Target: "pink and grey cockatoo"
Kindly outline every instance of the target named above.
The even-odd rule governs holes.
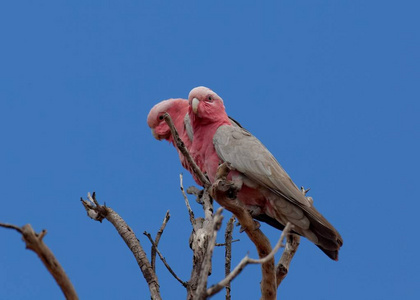
[[[238,189],[237,199],[246,205],[252,212],[252,217],[264,221],[277,228],[282,229],[289,222],[294,225],[294,231],[307,238],[315,244],[333,260],[338,260],[338,252],[343,243],[341,236],[337,231],[315,208],[313,204],[295,184],[266,147],[255,137],[243,128],[232,126],[225,111],[223,100],[213,91],[205,87],[196,87],[189,93],[189,114],[194,135],[190,151],[191,155],[202,171],[206,173],[212,183],[214,182],[217,169],[222,162],[230,162],[232,169],[228,177]]]
[[[189,150],[192,144],[192,136],[193,138],[192,128],[189,121],[189,117],[188,113],[189,105],[187,100],[179,98],[180,99],[170,99],[162,101],[154,106],[150,111],[147,118],[147,122],[151,130],[154,137],[158,140],[166,140],[172,144],[177,149],[182,166],[190,172],[193,176],[195,181],[200,185],[202,184],[193,172],[183,154],[178,149],[176,146],[169,127],[162,116],[167,112],[171,117],[174,125],[177,130],[179,135],[187,149]]]
[[[153,136],[158,140],[166,140],[172,144],[177,149],[182,166],[192,174],[197,184],[202,185],[199,179],[192,170],[184,156],[176,146],[169,127],[162,116],[167,112],[171,117],[180,137],[189,151],[191,147],[193,138],[193,131],[188,112],[189,108],[189,104],[186,99],[178,98],[176,99],[172,99],[164,100],[155,105],[150,111],[147,118],[148,125],[151,129]],[[230,117],[229,120],[234,126],[240,126],[240,124]]]

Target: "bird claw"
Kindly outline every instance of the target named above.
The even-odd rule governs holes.
[[[250,213],[253,218],[262,214],[262,210],[261,207],[255,206],[251,206],[253,207],[248,207],[248,209],[247,209],[249,213]]]
[[[261,226],[261,225],[258,221],[254,220],[253,219],[254,223],[254,227],[253,230],[256,230],[260,228]],[[236,226],[240,226],[239,232],[241,233],[245,231],[247,229],[245,228],[238,222],[237,222]]]

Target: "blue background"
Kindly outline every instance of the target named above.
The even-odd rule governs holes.
[[[0,221],[21,225],[29,223],[38,231],[48,229],[45,240],[62,264],[75,286],[81,299],[149,299],[148,288],[129,250],[108,222],[101,224],[88,219],[78,199],[89,191],[96,191],[98,199],[116,210],[131,226],[148,252],[150,245],[142,231],[156,233],[168,208],[172,216],[160,243],[160,250],[181,279],[188,280],[193,257],[187,243],[191,229],[179,185],[179,173],[185,173],[185,187],[195,183],[180,164],[175,150],[167,143],[154,140],[146,123],[147,113],[156,102],[173,97],[187,97],[193,86],[204,85],[210,87],[224,99],[228,114],[236,118],[268,147],[299,186],[309,187],[317,207],[341,233],[344,239],[339,262],[331,261],[311,243],[303,239],[288,276],[279,289],[281,299],[419,299],[418,183],[419,159],[420,5],[418,1],[307,1],[244,1],[233,3],[221,1],[183,1],[178,3],[159,1],[11,1],[0,3]],[[0,299],[56,299],[62,297],[61,291],[34,253],[27,251],[16,232],[0,228]],[[249,266],[232,284],[233,299],[259,299],[260,266]],[[158,271],[163,299],[184,299],[186,293],[158,261]],[[254,247],[236,227],[233,237],[242,239],[233,245],[233,266],[249,251],[251,257],[257,257]],[[218,282],[223,276],[223,248],[216,248],[213,273],[209,283]],[[263,224],[263,229],[274,243],[281,233]],[[201,213],[199,205],[190,199],[197,215]],[[223,292],[213,299],[225,299]],[[230,215],[225,211],[225,223]]]

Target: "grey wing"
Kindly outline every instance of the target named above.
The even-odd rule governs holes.
[[[231,163],[232,167],[245,175],[250,179],[269,189],[273,192],[285,198],[291,202],[301,207],[310,207],[311,204],[293,182],[285,171],[274,157],[262,143],[255,137],[247,131],[239,127],[224,125],[219,127],[214,136],[213,141],[216,152],[222,160]]]
[[[315,208],[293,182],[274,157],[262,143],[249,132],[241,128],[227,125],[222,125],[216,132],[213,138],[214,147],[217,153],[222,160],[231,163],[232,167],[243,174],[248,178],[252,180],[276,194],[286,199],[303,210],[310,221],[310,230],[315,233],[318,239],[318,243],[323,251],[333,259],[337,259],[338,250],[343,243],[341,236],[335,229]],[[327,251],[334,250],[331,252]]]

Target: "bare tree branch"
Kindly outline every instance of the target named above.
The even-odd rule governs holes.
[[[157,249],[161,236],[162,235],[168,221],[169,221],[170,217],[170,215],[169,210],[168,210],[165,215],[163,222],[158,232],[157,233],[154,243]],[[153,271],[155,271],[156,253],[155,247],[152,244],[151,253],[151,264]]]
[[[215,240],[212,242],[214,234],[215,223],[217,223],[213,214],[213,205],[207,189],[204,189],[200,202],[203,208],[205,216],[204,218],[196,218],[194,222],[193,229],[190,239],[190,247],[193,252],[193,265],[189,282],[187,299],[205,299],[206,286],[202,286],[207,284],[207,279],[212,269],[211,261],[212,257],[207,256],[210,250],[214,249]]]
[[[35,252],[41,260],[47,269],[54,278],[57,283],[60,287],[62,291],[66,298],[71,300],[78,299],[78,297],[73,285],[60,264],[52,252],[48,247],[43,241],[43,239],[47,232],[48,231],[44,230],[39,234],[35,233],[31,225],[27,224],[20,228],[20,227],[13,225],[0,223],[0,227],[10,228],[15,230],[22,234],[22,239],[26,244],[26,248],[31,250]]]
[[[0,227],[8,228],[9,229],[13,229],[17,231],[22,234],[22,228],[19,227],[15,225],[6,223],[0,223]]]
[[[235,217],[233,214],[226,225],[225,236],[225,247],[226,245],[225,252],[225,277],[227,277],[230,273],[231,269],[232,243],[232,234],[234,226],[233,226],[235,221]],[[230,300],[231,298],[230,291],[231,293],[231,287],[230,280],[226,285],[226,300]]]
[[[207,299],[207,284],[208,276],[211,272],[211,261],[216,240],[218,230],[220,229],[223,218],[221,214],[224,208],[219,208],[216,212],[213,217],[212,227],[213,231],[209,238],[206,251],[202,265],[203,265],[200,277],[198,281],[198,285],[196,291],[196,295],[195,299]]]
[[[258,227],[250,214],[240,201],[236,200],[236,188],[233,183],[227,181],[227,175],[230,171],[229,164],[226,162],[219,166],[215,181],[211,188],[211,194],[217,201],[221,205],[233,213],[237,218],[242,227],[257,249],[260,258],[266,257],[271,251],[270,241],[268,239]],[[262,264],[262,272],[261,291],[263,299],[276,299],[277,292],[275,266],[274,258],[270,258],[268,261]]]
[[[166,260],[161,253],[157,247],[156,243],[153,241],[152,236],[147,232],[142,233],[147,236],[152,245],[152,247],[159,256],[161,260],[164,264],[168,270],[174,277],[177,281],[178,281],[185,287],[189,286],[188,285],[188,283],[180,279],[172,269],[166,261]]]
[[[100,205],[96,200],[95,193],[91,196],[88,192],[88,200],[81,199],[82,203],[86,210],[89,217],[100,222],[105,218],[114,226],[133,254],[149,287],[152,300],[161,300],[158,279],[140,243],[132,229],[127,224],[115,211],[108,207]]]
[[[290,265],[291,262],[295,254],[300,243],[300,236],[296,234],[291,233],[287,235],[286,240],[287,240],[285,248],[279,261],[276,267],[276,277],[277,285],[278,287],[286,276],[287,276]]]
[[[221,281],[207,290],[207,296],[211,296],[217,293],[233,280],[237,276],[238,276],[243,269],[249,264],[264,264],[270,261],[282,246],[282,240],[289,234],[292,227],[293,226],[288,222],[282,233],[276,245],[273,249],[268,255],[263,258],[259,259],[252,259],[247,256],[245,256],[232,272],[231,272]]]
[[[166,122],[170,128],[174,140],[177,147],[185,157],[197,176],[206,188],[204,190],[200,195],[201,195],[199,204],[202,204],[205,216],[204,218],[194,218],[194,214],[192,211],[182,183],[182,176],[180,177],[181,189],[189,213],[190,219],[193,229],[190,239],[190,247],[193,252],[193,267],[191,273],[191,277],[188,283],[187,292],[187,299],[196,299],[197,291],[199,285],[199,281],[207,283],[208,272],[211,272],[211,258],[206,258],[206,253],[208,253],[208,247],[214,247],[214,244],[209,243],[213,232],[213,225],[214,221],[213,214],[213,206],[212,201],[207,189],[211,184],[198,167],[187,150],[176,129],[169,114],[165,114],[164,117]],[[202,288],[201,296],[205,295],[205,289]],[[202,271],[204,267],[208,271]],[[198,189],[196,194],[198,198]]]
[[[184,143],[180,137],[169,114],[165,113],[163,116],[165,121],[168,125],[170,127],[172,136],[177,147],[182,153],[187,160],[189,164],[192,168],[194,172],[198,177],[203,184],[204,187],[209,187],[210,183],[206,176],[204,176],[204,175],[191,156],[186,148]]]
[[[193,212],[189,203],[189,201],[184,189],[183,184],[183,176],[184,175],[180,174],[180,185],[181,191],[183,195],[185,202],[185,204],[188,210],[190,221],[191,224],[194,225],[195,219],[194,212]]]
[[[215,246],[218,247],[225,247],[227,246],[226,242],[224,243],[216,243]],[[241,240],[239,239],[234,239],[236,240],[232,240],[231,243],[237,242]]]

